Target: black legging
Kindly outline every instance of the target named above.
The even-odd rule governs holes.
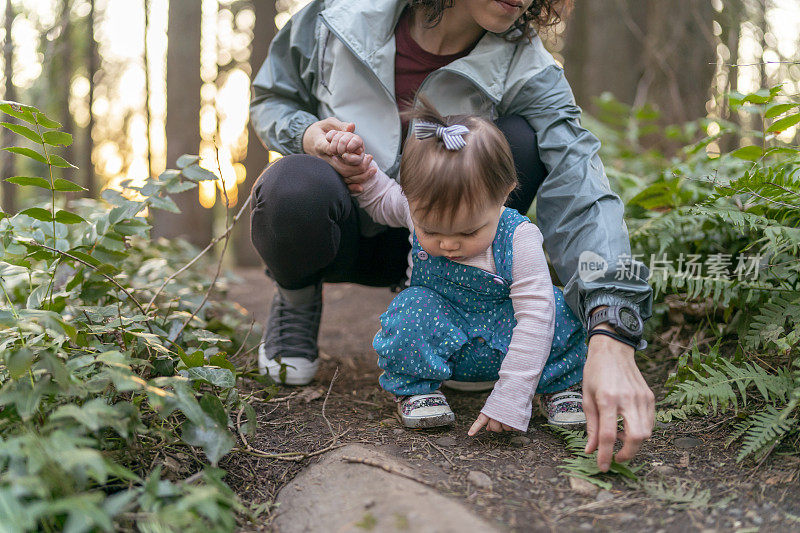
[[[401,284],[405,276],[409,247],[408,230],[404,228],[390,228],[372,237],[361,236],[356,201],[349,193],[339,174],[327,162],[313,156],[303,154],[286,156],[267,167],[255,183],[251,216],[251,238],[256,249],[266,264],[268,274],[281,286],[288,289],[297,289],[319,282],[349,282],[372,286],[389,286]],[[528,211],[539,187],[546,176],[546,170],[539,156],[535,133],[527,122],[518,115],[499,118],[495,123],[509,141],[520,185],[510,196],[506,204],[524,214]]]

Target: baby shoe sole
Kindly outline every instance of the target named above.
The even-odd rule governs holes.
[[[438,427],[452,425],[455,421],[455,414],[451,412],[440,415],[421,417],[413,417],[402,415],[400,415],[402,421],[405,427],[417,429],[424,428]]]
[[[480,392],[492,390],[496,382],[495,380],[491,381],[484,381],[470,382],[462,381],[448,380],[443,382],[443,386],[453,390],[468,392]]]

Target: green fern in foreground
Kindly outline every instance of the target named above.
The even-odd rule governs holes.
[[[583,453],[588,439],[585,432],[581,430],[572,430],[556,426],[550,426],[564,440],[567,448],[573,455],[565,460],[559,467],[567,471],[567,475],[585,480],[607,490],[611,488],[611,483],[598,477],[604,473],[597,467],[597,452],[590,454]],[[612,460],[608,474],[616,474],[633,481],[639,481],[636,472],[642,467],[632,467]]]
[[[798,368],[792,373],[785,369],[780,369],[774,374],[752,363],[747,363],[737,366],[719,355],[712,363],[701,365],[706,375],[690,368],[695,378],[680,382],[667,397],[665,403],[681,404],[687,409],[698,404],[707,406],[715,412],[746,408],[748,395],[753,395],[756,391],[759,408],[736,425],[726,444],[742,440],[743,446],[736,457],[738,462],[751,455],[759,459],[770,453],[777,445],[793,436],[800,436],[800,358],[793,363]]]

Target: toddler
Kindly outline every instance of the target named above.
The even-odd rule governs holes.
[[[503,206],[509,194],[517,185],[514,163],[506,138],[490,121],[471,115],[440,116],[425,100],[412,114],[413,132],[405,143],[398,183],[372,165],[365,174],[348,183],[360,206],[376,221],[389,226],[409,228],[412,239],[410,285],[395,298],[380,319],[381,327],[373,342],[381,369],[380,386],[397,397],[399,414],[406,427],[429,427],[453,424],[455,417],[439,387],[443,384],[464,390],[479,390],[487,385],[493,389],[468,433],[472,436],[483,427],[490,431],[527,430],[535,392],[548,394],[545,409],[550,423],[568,425],[584,422],[580,394],[575,388],[581,381],[586,352],[585,332],[565,303],[561,291],[552,285],[539,229],[519,212]],[[352,133],[333,130],[327,134],[331,154],[349,161],[366,156],[362,139]]]

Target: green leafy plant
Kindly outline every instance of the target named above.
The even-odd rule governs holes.
[[[588,455],[584,451],[587,441],[586,433],[581,430],[573,430],[556,426],[550,426],[565,442],[568,450],[573,454],[558,467],[566,471],[567,475],[585,480],[605,489],[611,489],[611,483],[599,477],[603,475],[618,475],[632,481],[638,481],[636,474],[640,467],[632,467],[612,460],[608,473],[602,472],[597,465],[597,452]]]
[[[7,179],[16,186],[45,190],[49,202],[12,215],[0,213],[0,500],[0,521],[6,530],[84,531],[129,529],[178,530],[203,527],[218,532],[234,528],[236,512],[243,510],[234,493],[222,482],[223,471],[211,467],[235,446],[231,411],[247,408],[238,395],[235,356],[243,345],[238,335],[244,320],[237,310],[207,298],[218,277],[209,280],[204,268],[187,269],[181,265],[200,265],[197,251],[181,241],[151,241],[145,212],[154,209],[178,210],[169,195],[196,187],[197,182],[215,176],[199,166],[197,156],[181,156],[178,170],[169,170],[139,186],[126,182],[124,191],[105,190],[104,203],[86,199],[68,203],[62,193],[80,191],[82,187],[56,174],[74,167],[53,150],[71,144],[71,137],[35,107],[2,101],[0,110],[18,120],[1,124],[33,144],[3,149],[26,159],[47,176],[18,176]],[[185,468],[196,473],[183,479],[173,471],[164,479],[159,460],[182,455]],[[175,272],[165,281],[164,272]]]
[[[798,364],[800,348],[800,152],[797,147],[782,143],[779,134],[800,123],[800,104],[782,96],[780,86],[745,94],[731,94],[729,100],[734,110],[748,112],[762,128],[746,131],[730,122],[702,120],[682,131],[707,131],[707,135],[677,152],[674,158],[646,157],[653,180],[627,197],[633,250],[651,266],[651,280],[659,301],[668,297],[673,305],[657,304],[657,313],[669,312],[691,322],[713,340],[713,347],[703,351],[696,345],[679,359],[677,367],[667,383],[672,387],[658,416],[663,422],[695,413],[733,411],[743,418],[731,440],[744,442],[737,459],[763,457],[781,443],[789,443],[797,452],[800,382]],[[624,169],[642,167],[642,162],[628,162],[620,149],[611,149],[611,159]],[[689,262],[704,259],[706,271],[690,271]],[[612,136],[612,147],[630,143],[630,137]],[[718,146],[740,144],[726,154]]]

